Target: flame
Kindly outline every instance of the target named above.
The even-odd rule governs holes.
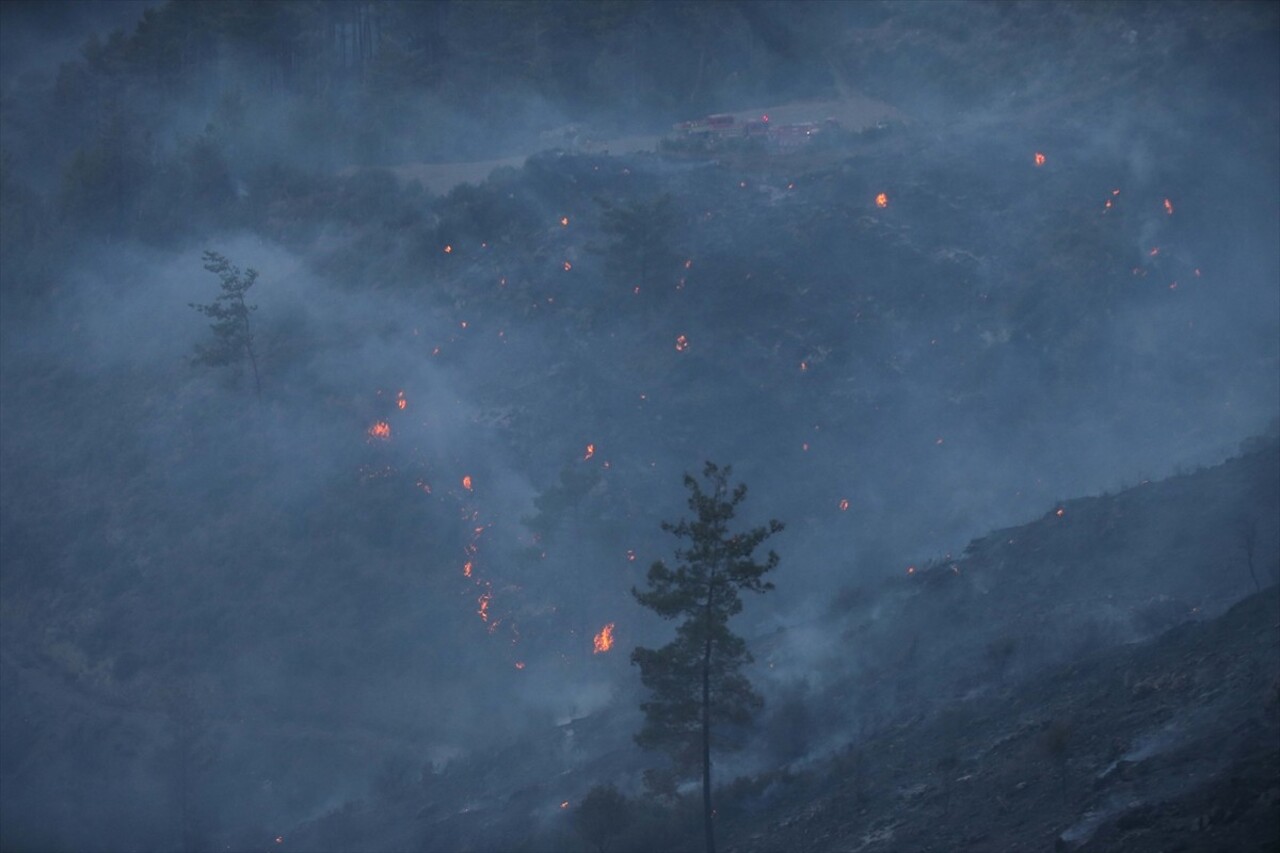
[[[850,505],[848,499],[841,499],[839,503],[839,509],[842,511],[847,511]]]
[[[567,809],[569,806],[569,801],[563,801],[560,805],[561,810],[562,809]]]
[[[523,670],[525,667],[525,662],[521,661],[517,661],[514,665],[517,670]]]
[[[1034,155],[1034,162],[1037,167],[1041,167],[1046,163],[1046,158],[1044,154],[1040,152],[1036,152]]]
[[[471,491],[473,487],[472,483],[472,479],[470,475],[464,475],[461,481],[462,486],[466,491]]]
[[[491,597],[489,592],[486,592],[477,597],[478,608],[477,613],[483,621],[487,622],[489,618],[488,610]]]
[[[1172,215],[1174,212],[1174,208],[1169,198],[1165,198],[1163,201],[1163,205],[1167,215]]]
[[[452,253],[453,249],[452,245],[446,244],[443,248],[444,254],[448,254]]]
[[[391,435],[391,429],[389,424],[384,421],[378,421],[368,429],[368,435],[372,438],[383,440],[389,440]]]
[[[593,654],[597,654],[609,651],[614,644],[613,630],[616,623],[607,623],[593,638]]]
[[[583,462],[589,460],[594,456],[595,452],[595,445],[592,443],[587,443],[585,451],[583,458]]]
[[[800,361],[800,371],[807,371],[809,367],[807,361]]]
[[[563,262],[563,268],[566,272],[572,270],[572,264],[567,260]]]
[[[1058,517],[1063,517],[1065,514],[1065,509],[1060,507],[1056,509],[1055,514]]]
[[[683,334],[677,336],[675,344],[675,347],[678,352],[683,352],[688,348],[689,344],[687,336]]]
[[[407,402],[404,391],[402,390],[397,393],[397,399],[396,404],[398,409],[403,410],[407,408]]]
[[[875,204],[880,208],[887,208],[888,204],[888,195],[884,192],[880,192],[875,197]]]
[[[468,560],[464,565],[463,570],[464,577],[470,578],[472,576],[473,562]]]
[[[562,216],[559,221],[562,227],[567,227],[570,221],[568,216]]]

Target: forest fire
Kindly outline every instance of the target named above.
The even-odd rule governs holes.
[[[607,623],[593,638],[593,654],[608,652],[614,644],[613,630],[616,623]]]
[[[682,334],[677,336],[675,344],[675,348],[678,352],[682,352],[686,351],[689,345],[688,337]]]
[[[1046,162],[1046,157],[1043,153],[1039,152],[1035,152],[1034,157],[1034,162],[1037,167],[1042,167]]]
[[[888,195],[884,192],[880,192],[875,197],[875,203],[878,208],[887,208],[888,204]]]
[[[385,441],[390,439],[391,435],[391,429],[389,424],[384,421],[378,421],[368,429],[367,433],[372,438]]]

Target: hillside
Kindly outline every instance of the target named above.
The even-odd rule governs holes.
[[[1073,668],[1100,708],[1108,672],[1183,622],[1200,631],[1276,579],[1280,345],[1276,187],[1280,177],[1280,13],[1274,5],[1108,4],[750,2],[297,3],[227,0],[156,5],[118,32],[72,32],[116,13],[0,3],[6,49],[0,95],[0,842],[3,850],[572,849],[578,804],[594,786],[615,782],[636,810],[629,849],[684,847],[688,799],[640,781],[664,762],[634,745],[643,693],[629,651],[666,642],[673,628],[631,595],[655,560],[671,559],[685,473],[719,462],[750,490],[739,521],[783,520],[775,588],[735,615],[765,707],[717,759],[726,843],[749,850],[799,826],[815,785],[844,790],[843,749],[869,749],[885,782],[875,814],[844,827],[822,811],[819,834],[844,846],[915,808],[932,827],[941,780],[986,773],[999,796],[1031,760],[1032,729],[1070,713],[1067,770],[1098,774],[1158,724],[1155,716],[1113,721],[1123,742],[1110,757],[1085,713],[1043,679]],[[681,121],[764,106],[781,122],[822,120],[821,132],[601,149],[592,139],[651,139]],[[1137,817],[1077,788],[1069,771],[1066,804],[1010,811],[1070,843],[1109,844]],[[1188,809],[1211,789],[1151,789],[1160,764],[1138,762],[1112,791]],[[949,753],[939,727],[973,711],[989,721]],[[830,125],[804,105],[862,105]],[[932,732],[920,762],[895,757],[918,732]],[[1009,734],[1011,762],[994,766],[983,750]],[[892,825],[893,838],[926,845],[922,827]],[[433,185],[441,166],[481,163]],[[778,821],[751,824],[747,804]]]

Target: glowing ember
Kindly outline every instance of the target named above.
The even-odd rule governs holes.
[[[614,644],[613,630],[615,626],[614,623],[608,623],[593,637],[593,654],[597,654],[609,651]]]
[[[478,608],[477,613],[483,621],[487,622],[489,617],[488,610],[491,596],[488,592],[484,592],[477,598]]]
[[[567,809],[569,806],[569,801],[563,801],[560,805],[561,810],[562,809]]]
[[[585,452],[583,457],[583,461],[590,460],[594,456],[595,452],[595,445],[592,443],[588,443],[586,447]]]
[[[461,481],[462,486],[466,491],[471,491],[473,487],[472,483],[472,479],[470,475],[464,475]]]
[[[875,197],[875,203],[878,208],[887,208],[888,204],[888,197],[886,193],[880,192]]]
[[[369,428],[367,432],[370,437],[382,440],[389,440],[391,435],[391,429],[388,423],[384,421],[377,421],[374,425]]]
[[[449,254],[453,252],[453,246],[446,244],[443,249],[444,253]]]
[[[1040,152],[1036,152],[1034,155],[1034,161],[1036,166],[1040,167],[1044,165],[1046,161],[1046,158],[1044,154]]]
[[[841,499],[839,503],[839,509],[842,511],[847,511],[850,505],[848,499]]]
[[[1169,198],[1165,198],[1163,201],[1164,208],[1167,215],[1172,215],[1174,212],[1174,208]]]
[[[407,408],[407,402],[404,391],[399,391],[397,395],[397,400],[396,404],[398,409],[403,410]]]
[[[683,352],[689,347],[689,342],[686,335],[681,334],[677,336],[675,344],[676,351]]]
[[[1058,517],[1063,517],[1065,514],[1065,508],[1057,508],[1054,514]]]
[[[801,361],[800,364],[800,371],[807,371],[809,367],[807,361]]]
[[[473,565],[473,561],[469,561],[464,564],[463,571],[465,577],[470,578],[472,575]]]
[[[525,667],[525,663],[522,661],[517,661],[514,665],[517,670],[523,670]]]
[[[559,219],[561,227],[567,227],[570,221],[568,216],[563,216]]]
[[[572,264],[567,260],[563,262],[563,268],[566,272],[572,270]]]

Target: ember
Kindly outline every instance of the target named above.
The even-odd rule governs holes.
[[[681,334],[677,336],[675,344],[676,351],[683,352],[689,347],[689,342],[686,335]]]
[[[514,665],[517,670],[523,670],[525,667],[525,663],[522,661],[517,661]]]
[[[472,491],[472,479],[470,475],[464,475],[461,481],[463,488],[468,491]]]
[[[484,592],[477,598],[478,608],[477,613],[483,621],[487,622],[489,617],[488,610],[491,596],[488,592]]]
[[[367,430],[369,437],[384,440],[389,440],[391,435],[391,430],[389,424],[384,421],[378,421]]]
[[[444,253],[449,254],[453,251],[453,246],[446,244],[443,249]]]
[[[839,509],[842,511],[847,511],[850,505],[848,499],[841,499],[839,503]]]
[[[397,395],[397,400],[396,404],[398,409],[403,410],[407,408],[407,402],[404,391],[399,391]]]
[[[592,443],[588,443],[583,457],[583,461],[589,460],[594,456],[595,452],[595,445]]]
[[[568,216],[562,216],[560,219],[560,225],[563,227],[567,227],[570,221]]]
[[[464,577],[470,578],[472,576],[473,562],[469,561],[464,564],[463,571]]]
[[[880,208],[887,208],[888,204],[888,198],[886,193],[880,192],[875,197],[875,204]]]
[[[1040,167],[1044,165],[1046,161],[1046,158],[1044,154],[1040,152],[1036,152],[1034,155],[1034,161],[1036,166]]]
[[[597,654],[609,651],[612,647],[614,643],[613,631],[614,627],[614,623],[608,623],[593,637],[593,654]]]
[[[1164,208],[1167,215],[1172,215],[1174,212],[1174,208],[1169,198],[1165,198],[1163,202]]]
[[[567,260],[563,262],[563,268],[565,272],[572,270],[572,264]]]

